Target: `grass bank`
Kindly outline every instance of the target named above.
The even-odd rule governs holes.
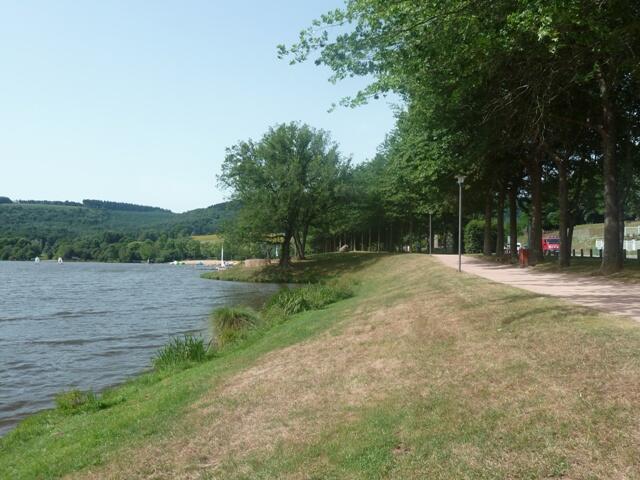
[[[535,271],[548,272],[559,272],[572,274],[582,276],[601,276],[606,278],[628,282],[640,282],[640,261],[636,259],[627,259],[624,263],[624,269],[620,272],[607,275],[603,275],[600,271],[601,259],[597,258],[579,257],[572,257],[570,267],[562,269],[558,266],[557,258],[550,257],[544,262],[535,267]]]
[[[344,275],[357,273],[378,260],[382,254],[360,253],[341,254],[337,253],[315,255],[308,260],[298,261],[293,261],[289,268],[283,269],[276,264],[254,267],[246,267],[240,264],[226,270],[202,273],[202,277],[217,280],[266,283],[313,283],[334,279]]]
[[[100,411],[71,416],[34,419],[39,429],[22,428],[0,443],[0,472],[12,472],[11,478],[48,478],[71,472],[71,478],[200,478],[204,479],[337,478],[457,479],[462,478],[640,478],[640,438],[637,433],[640,405],[640,328],[636,323],[455,272],[422,255],[374,256],[343,255],[343,262],[353,264],[337,275],[356,286],[355,296],[320,309],[302,312],[214,360],[175,374],[137,380],[120,392],[121,400]]]

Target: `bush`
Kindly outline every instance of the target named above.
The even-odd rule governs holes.
[[[334,284],[311,284],[303,287],[290,289],[283,289],[272,297],[260,314],[249,308],[227,307],[216,309],[212,315],[212,326],[217,345],[221,347],[239,342],[248,338],[252,331],[268,328],[285,320],[291,315],[309,310],[320,309],[327,305],[353,296],[351,289],[343,285]]]
[[[82,391],[74,388],[73,390],[62,392],[55,396],[55,403],[57,408],[64,413],[76,413],[80,411],[87,411],[99,409],[101,405],[97,397],[93,391]]]
[[[291,315],[309,310],[320,309],[332,303],[351,297],[353,293],[348,287],[336,284],[312,284],[303,287],[291,289],[282,290],[271,298],[267,305],[267,309],[277,308],[282,310],[285,315]]]
[[[184,368],[189,366],[194,363],[198,363],[207,359],[207,346],[202,338],[190,335],[186,335],[182,338],[178,337],[171,339],[168,344],[158,350],[153,360],[153,365],[156,370],[160,370],[172,368]]]
[[[465,253],[483,253],[484,237],[484,226],[485,224],[483,219],[473,219],[465,225],[464,232],[464,249]],[[495,249],[497,235],[495,223],[491,225],[491,246],[493,252]]]
[[[217,344],[223,346],[237,341],[245,337],[249,329],[253,328],[260,323],[260,317],[256,312],[248,308],[225,307],[215,310],[212,316],[212,322]]]

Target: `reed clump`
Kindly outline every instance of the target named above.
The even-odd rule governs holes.
[[[260,315],[252,309],[243,307],[223,307],[214,311],[212,315],[212,323],[215,334],[216,342],[219,347],[223,347],[229,344],[237,342],[247,336],[248,332],[258,326],[262,323]]]
[[[84,391],[77,389],[73,389],[71,390],[62,392],[56,395],[54,399],[57,409],[66,414],[77,413],[83,411],[91,411],[100,409],[102,406],[96,394],[92,390]]]
[[[190,335],[185,335],[181,337],[172,338],[164,347],[160,348],[153,359],[153,366],[155,370],[162,370],[178,368],[186,368],[194,364],[202,362],[206,360],[208,356],[208,346],[202,337]]]
[[[306,311],[320,309],[328,305],[353,296],[353,290],[344,284],[332,283],[330,284],[311,284],[299,288],[282,290],[271,298],[267,305],[267,309],[274,308],[278,308],[286,315],[292,315]]]

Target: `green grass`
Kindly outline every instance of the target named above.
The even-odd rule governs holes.
[[[349,287],[332,281],[331,284],[312,284],[290,289],[284,289],[272,296],[262,310],[258,312],[246,307],[225,307],[215,310],[212,315],[212,326],[217,348],[224,348],[246,340],[252,336],[259,336],[276,324],[286,321],[293,315],[307,311],[321,309],[329,305],[353,296],[353,290]]]
[[[293,262],[290,268],[282,268],[275,264],[258,267],[246,267],[240,264],[227,270],[202,273],[203,278],[218,280],[266,283],[311,283],[324,282],[348,274],[356,273],[376,262],[384,254],[358,253],[333,253],[331,254],[319,254],[311,256],[308,260]]]
[[[0,478],[53,478],[93,466],[95,476],[113,478],[148,478],[161,473],[166,477],[245,479],[297,478],[348,479],[392,478],[397,479],[640,478],[640,440],[636,434],[640,398],[640,327],[629,321],[455,272],[422,255],[370,256],[345,255],[351,266],[343,266],[339,284],[352,286],[355,296],[269,324],[269,329],[250,328],[247,337],[220,350],[217,357],[185,370],[152,372],[100,397],[106,408],[68,415],[55,409],[31,418],[0,442]],[[225,323],[247,325],[235,312],[226,312]],[[275,301],[261,316],[262,323],[269,308],[282,314],[287,303]],[[312,269],[326,268],[333,258],[320,258]],[[316,298],[337,298],[325,292]]]
[[[343,285],[334,282],[330,284],[311,284],[300,288],[292,289],[283,289],[271,298],[267,304],[267,309],[271,309],[275,308],[287,315],[293,315],[304,311],[320,309],[328,305],[352,296],[353,292],[349,286]]]
[[[62,392],[56,395],[55,399],[56,408],[65,413],[77,413],[81,411],[86,411],[97,410],[103,406],[96,395],[93,391],[81,391],[77,389],[73,389],[73,390]]]

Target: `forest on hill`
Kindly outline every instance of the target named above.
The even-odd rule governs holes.
[[[0,197],[7,200],[0,201],[0,260],[29,260],[37,257],[87,260],[132,262],[149,260],[158,262],[215,256],[208,246],[191,239],[192,235],[218,232],[223,223],[234,216],[237,209],[235,204],[227,202],[178,214],[164,209],[124,203],[89,200],[85,200],[81,203],[50,201],[12,201],[6,197]]]

